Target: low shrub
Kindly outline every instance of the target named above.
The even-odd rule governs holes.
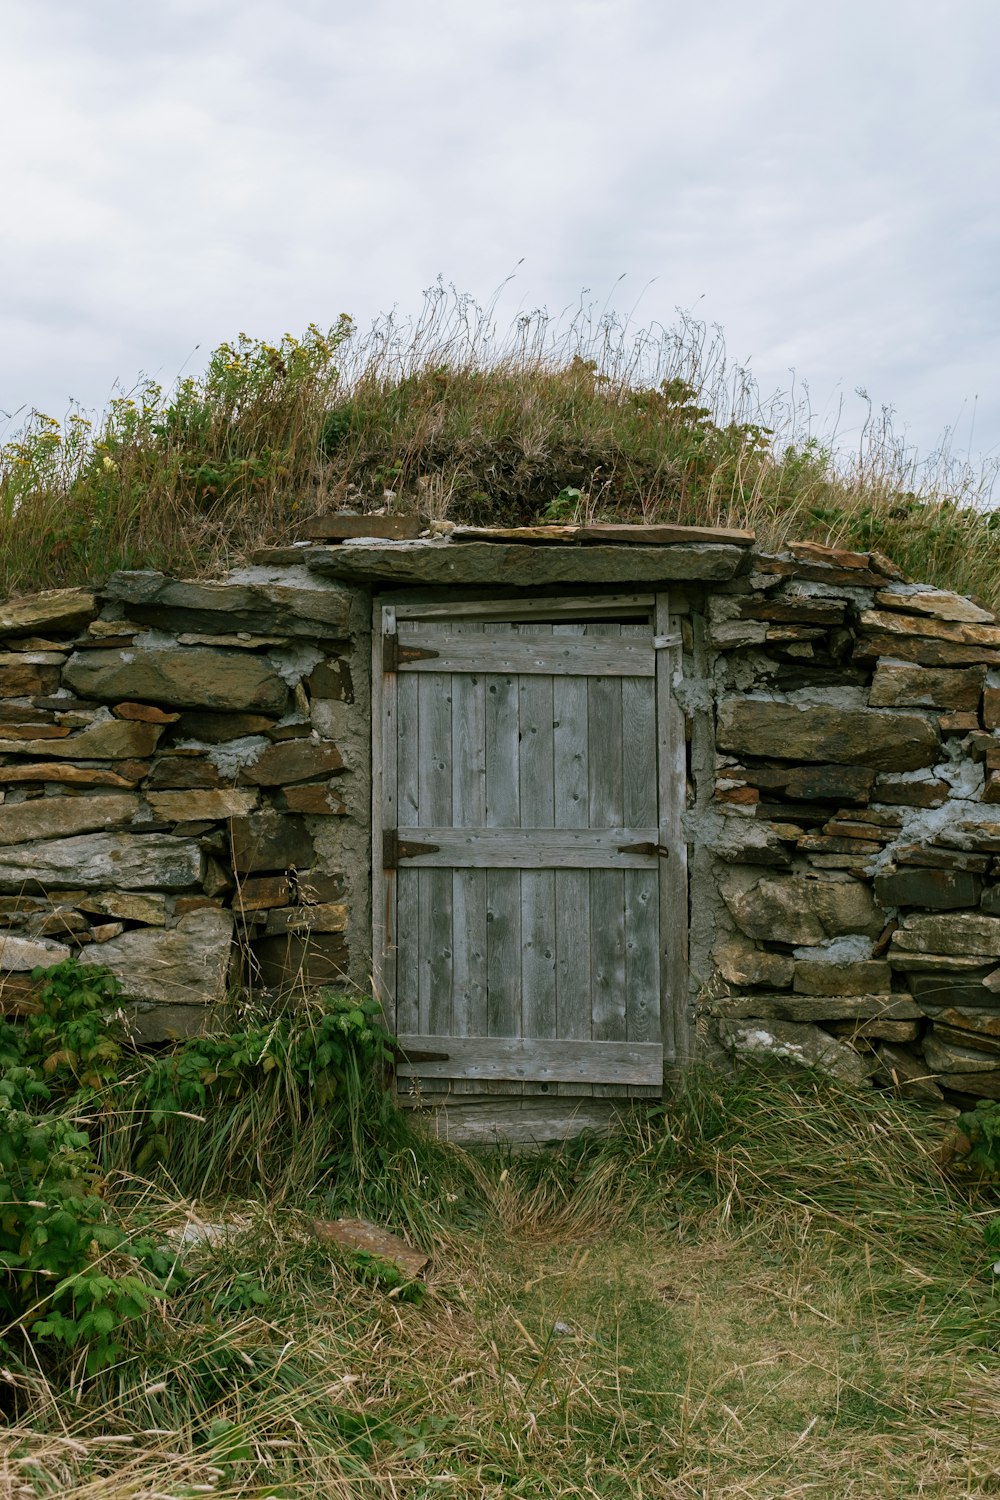
[[[118,1358],[121,1326],[177,1287],[179,1273],[173,1258],[133,1227],[129,1232],[106,1202],[109,1182],[161,1170],[173,1186],[196,1193],[233,1189],[253,1183],[273,1192],[314,1190],[329,1178],[348,1172],[365,1132],[363,1117],[383,1092],[380,1073],[391,1053],[373,1002],[327,993],[303,1008],[250,1024],[222,1038],[192,1038],[157,1054],[141,1054],[129,1045],[116,1018],[119,988],[111,974],[69,960],[34,976],[42,982],[39,1010],[19,1022],[0,1020],[0,1341],[9,1347],[27,1339],[43,1350],[83,1351],[82,1372],[91,1374]]]

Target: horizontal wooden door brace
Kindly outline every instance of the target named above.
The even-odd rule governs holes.
[[[657,651],[679,644],[680,637],[662,636],[644,638],[568,636],[533,637],[476,635],[461,637],[444,630],[428,630],[403,637],[387,633],[383,638],[383,671],[408,671],[449,673],[623,676],[654,676]]]
[[[417,862],[422,867],[536,869],[598,869],[655,868],[659,860],[668,856],[670,851],[659,829],[555,829],[408,827],[383,831],[383,868],[391,869]]]
[[[459,1037],[409,1034],[398,1037],[400,1057],[395,1071],[402,1077],[565,1083],[597,1083],[662,1086],[663,1077],[663,1047],[658,1043],[609,1042],[585,1040]]]

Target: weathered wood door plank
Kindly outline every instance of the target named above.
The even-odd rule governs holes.
[[[655,869],[659,858],[659,828],[655,824],[642,827],[601,829],[448,827],[416,826],[398,828],[399,866],[537,869],[574,868]]]
[[[579,1041],[570,1039],[476,1038],[445,1036],[436,1033],[399,1036],[403,1057],[396,1069],[403,1077],[452,1078],[529,1082],[599,1082],[605,1085],[658,1085],[662,1079],[662,1046],[654,1043]]]
[[[656,654],[648,634],[644,640],[594,639],[589,636],[555,638],[534,633],[512,639],[510,634],[463,639],[448,631],[426,629],[401,635],[397,668],[400,673],[432,673],[473,672],[477,673],[614,676],[654,676]],[[407,657],[408,652],[430,652],[434,655]]]

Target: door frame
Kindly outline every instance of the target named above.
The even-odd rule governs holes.
[[[390,1031],[395,1031],[395,927],[396,869],[383,867],[384,832],[396,828],[397,673],[387,666],[387,638],[396,636],[396,619],[442,620],[465,617],[483,620],[529,619],[557,612],[607,617],[627,608],[646,608],[650,612],[655,653],[655,677],[659,829],[660,841],[670,852],[659,865],[660,1012],[664,1067],[667,1076],[691,1059],[691,1031],[688,986],[688,933],[689,925],[687,852],[682,821],[686,805],[687,758],[684,716],[672,687],[682,674],[681,618],[671,613],[668,592],[554,595],[544,599],[520,597],[457,597],[433,590],[416,595],[410,590],[376,594],[373,599],[371,701],[372,735],[372,985]]]

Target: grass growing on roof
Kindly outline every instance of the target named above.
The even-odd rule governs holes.
[[[813,1079],[746,1070],[728,1080],[702,1076],[665,1109],[645,1109],[617,1135],[537,1154],[468,1154],[424,1140],[402,1122],[386,1148],[374,1201],[371,1162],[333,1182],[290,1187],[279,1204],[245,1187],[237,1201],[186,1201],[153,1184],[121,1183],[131,1209],[162,1242],[189,1216],[229,1221],[233,1232],[185,1252],[188,1284],[129,1330],[123,1359],[69,1394],[24,1361],[2,1375],[10,1425],[0,1438],[0,1465],[11,1495],[62,1493],[71,1500],[211,1494],[228,1497],[580,1497],[631,1500],[787,1496],[984,1498],[995,1493],[1000,1463],[1000,1324],[980,1224],[994,1212],[988,1191],[950,1182],[938,1164],[942,1121],[873,1095],[853,1095]],[[309,1233],[310,1217],[333,1208],[369,1210],[434,1253],[425,1297],[412,1302]]]
[[[789,537],[883,550],[915,577],[992,599],[1000,599],[1000,531],[988,503],[997,465],[975,472],[941,452],[921,467],[893,429],[891,413],[870,414],[855,452],[816,436],[807,402],[762,396],[749,373],[728,361],[720,334],[686,317],[672,329],[633,330],[613,317],[580,314],[562,323],[536,311],[498,334],[488,310],[439,286],[428,292],[422,314],[410,323],[388,316],[363,337],[346,314],[329,330],[312,325],[300,339],[287,334],[273,344],[243,335],[213,351],[204,374],[167,388],[145,379],[95,420],[76,410],[63,422],[36,414],[0,448],[0,594],[103,579],[113,567],[156,567],[177,573],[214,572],[243,560],[255,547],[289,541],[307,516],[347,504],[483,523],[589,518],[755,527],[762,546],[777,548]]]

